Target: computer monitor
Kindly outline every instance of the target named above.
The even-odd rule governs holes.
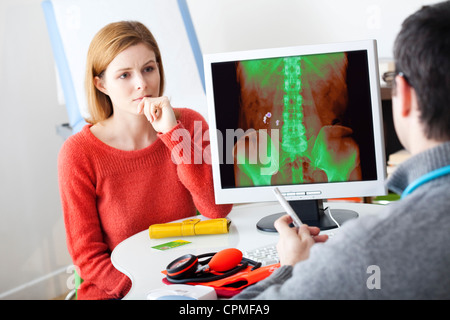
[[[323,211],[323,200],[332,198],[365,197],[386,194],[385,181],[386,175],[376,40],[363,41],[210,54],[204,56],[204,65],[210,133],[210,143],[216,204],[276,201],[273,190],[276,185],[304,223],[326,229],[336,227],[335,223]],[[358,215],[354,211],[344,210],[331,212],[339,224]],[[257,223],[260,230],[273,231],[273,221],[280,215],[272,215]]]

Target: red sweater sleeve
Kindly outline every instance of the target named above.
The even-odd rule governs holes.
[[[98,296],[108,299],[112,297],[121,298],[131,289],[131,282],[129,278],[120,272],[112,265],[110,257],[111,253],[107,245],[104,241],[96,205],[95,176],[92,165],[80,148],[83,148],[73,140],[67,141],[59,153],[58,162],[58,171],[60,191],[66,229],[66,239],[68,248],[74,263],[81,271],[79,276],[85,280],[85,285],[95,284]]]
[[[181,181],[191,194],[197,209],[204,216],[210,218],[221,218],[226,216],[232,209],[232,205],[219,205],[215,204],[214,190],[212,173],[210,149],[209,144],[208,125],[204,118],[198,113],[189,109],[177,109],[182,111],[180,119],[175,127],[170,132],[158,135],[164,143],[170,150],[172,154],[172,161],[177,164],[177,169],[178,175]]]

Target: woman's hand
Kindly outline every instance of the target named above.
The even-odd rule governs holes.
[[[152,125],[155,131],[162,133],[166,133],[176,126],[177,122],[175,114],[173,109],[168,98],[163,96],[155,98],[147,97],[142,99],[137,108],[137,114],[144,114]]]
[[[316,227],[310,227],[306,225],[301,225],[300,228],[292,228],[288,225],[293,221],[291,217],[286,214],[275,221],[275,227],[279,233],[280,237],[277,245],[277,249],[281,265],[289,265],[294,266],[295,264],[308,258],[311,247],[317,242],[324,242],[328,239],[328,235],[319,235],[320,229]]]

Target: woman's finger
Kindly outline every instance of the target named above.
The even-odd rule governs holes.
[[[154,120],[158,119],[161,113],[159,109],[159,103],[157,102],[152,102],[150,107],[151,111],[150,113],[152,116]]]
[[[149,103],[150,102],[146,101],[144,103],[144,113],[148,120],[148,121],[153,122],[153,117],[151,116]]]

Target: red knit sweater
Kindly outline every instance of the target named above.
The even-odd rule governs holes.
[[[201,121],[202,137],[207,125],[203,117],[196,112],[188,109],[178,109],[180,113],[178,124],[171,132],[159,135],[157,140],[147,148],[134,151],[124,151],[108,146],[95,137],[90,131],[90,125],[85,126],[82,131],[72,136],[64,143],[58,158],[59,181],[66,232],[68,250],[84,281],[78,291],[78,299],[108,299],[121,298],[129,291],[131,284],[129,278],[114,268],[110,260],[111,252],[120,242],[133,235],[148,228],[151,224],[162,223],[195,215],[197,209],[203,215],[210,218],[225,217],[231,209],[231,205],[215,205],[211,166],[204,161],[200,164],[174,163],[171,156],[173,148],[191,148],[191,156],[194,160],[194,121]],[[181,138],[173,142],[171,138],[173,132],[180,133],[180,129],[186,129],[190,134],[190,140]],[[202,154],[209,142],[195,140]]]

